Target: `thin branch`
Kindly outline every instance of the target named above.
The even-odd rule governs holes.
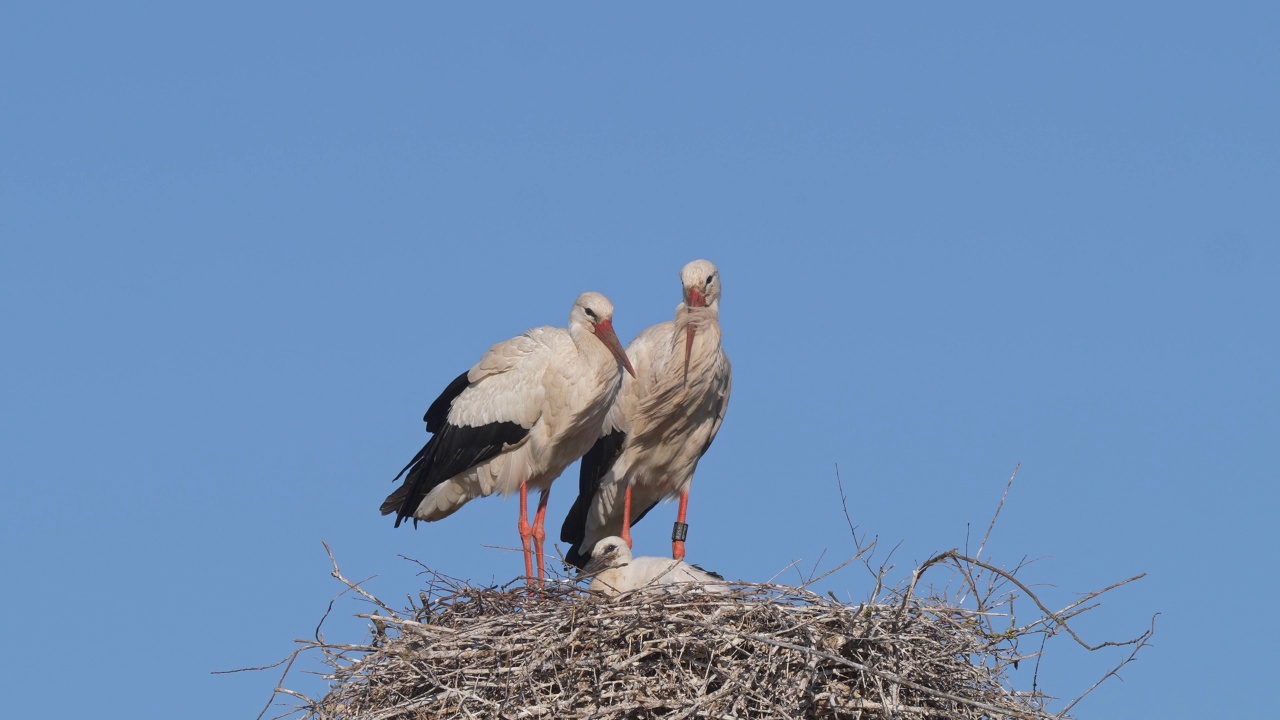
[[[1140,650],[1149,645],[1149,641],[1155,631],[1155,621],[1159,614],[1157,613],[1152,616],[1150,628],[1137,639],[1137,643],[1127,657],[1109,671],[1079,696],[1073,700],[1055,717],[1060,719],[1065,718],[1067,713],[1077,704],[1092,692],[1106,680],[1111,677],[1118,677],[1119,670],[1133,661]]]
[[[1007,482],[995,512],[990,522],[986,532],[975,556],[980,558],[987,543],[992,533],[1012,485],[1020,468],[1020,462],[1016,464]]]
[[[1105,647],[1127,646],[1140,642],[1145,635],[1125,641],[1107,641],[1094,645],[1083,640],[1059,614],[1050,610],[1028,586],[1006,571],[973,558],[961,554],[953,549],[935,556],[924,563],[914,572],[910,590],[914,588],[917,579],[932,565],[948,560],[968,563],[986,570],[997,575],[1014,584],[1026,594],[1046,616],[1052,619],[1079,644],[1090,651],[1095,651]],[[1108,586],[1108,590],[1130,583],[1145,577],[1145,572]],[[904,609],[908,598],[904,597],[903,604]]]
[[[838,464],[835,464],[835,471],[838,489],[840,495],[841,505],[850,532],[854,537],[856,543],[857,537],[857,532],[856,527],[852,519],[847,506],[847,499],[843,487]]]
[[[332,551],[326,542],[322,540],[322,543],[331,561],[333,568],[331,575],[352,590],[356,592],[366,599],[393,614],[396,612],[374,596],[363,589],[360,584],[373,578],[367,578],[359,583],[354,583],[343,576]]]

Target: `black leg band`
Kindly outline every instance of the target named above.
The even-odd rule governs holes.
[[[688,531],[688,523],[678,522],[678,521],[674,523],[672,537],[672,541],[683,541],[686,539]]]

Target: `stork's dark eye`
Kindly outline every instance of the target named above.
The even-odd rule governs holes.
[[[707,277],[706,284],[709,285],[713,282],[715,276],[712,274]]]
[[[597,316],[595,312],[589,308],[584,308],[585,312],[592,320],[596,320]]]

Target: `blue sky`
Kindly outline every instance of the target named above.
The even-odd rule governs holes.
[[[856,525],[891,548],[900,572],[983,531],[1014,465],[1022,466],[988,551],[1004,565],[1040,557],[1024,574],[1058,607],[1120,578],[1148,572],[1080,622],[1089,640],[1137,635],[1161,611],[1153,648],[1074,710],[1080,717],[1249,717],[1271,712],[1260,694],[1217,690],[1269,684],[1278,632],[1239,602],[1280,592],[1273,573],[1279,416],[1280,9],[1268,3],[919,6],[708,4],[419,7],[296,4],[204,5],[63,3],[0,10],[0,312],[4,478],[0,517],[0,610],[7,619],[9,710],[16,716],[74,717],[67,695],[129,705],[136,716],[254,717],[276,674],[211,675],[209,671],[274,662],[309,634],[337,590],[320,540],[331,544],[346,573],[392,603],[419,588],[406,554],[453,576],[504,583],[522,570],[515,545],[515,501],[479,500],[445,522],[398,530],[376,512],[396,472],[426,439],[419,418],[436,393],[491,345],[534,325],[563,325],[576,294],[597,289],[613,299],[623,341],[673,313],[681,264],[705,256],[723,270],[722,323],[736,378],[727,421],[697,474],[690,511],[689,558],[735,579],[766,580],[794,560],[830,563],[853,552],[835,483],[838,464]],[[1118,661],[1055,642],[1039,678],[1051,693],[1073,697]],[[636,527],[639,552],[666,553],[673,505]],[[824,587],[857,600],[871,587],[865,575],[845,570]],[[329,637],[361,638],[354,604],[339,604]],[[574,498],[576,465],[551,493],[555,527]]]

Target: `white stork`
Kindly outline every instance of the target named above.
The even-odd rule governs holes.
[[[627,348],[636,368],[634,378],[625,378],[616,402],[606,420],[602,435],[581,461],[579,494],[562,527],[561,540],[571,545],[566,560],[581,569],[591,556],[592,548],[604,537],[618,535],[631,547],[630,528],[661,500],[679,496],[680,503],[672,537],[674,559],[683,559],[687,532],[686,516],[690,486],[698,461],[714,440],[725,414],[731,387],[731,365],[722,348],[718,311],[722,283],[716,266],[707,260],[694,260],[681,269],[684,301],[676,307],[675,319],[645,329]]]
[[[692,589],[691,583],[704,592],[723,593],[729,591],[722,576],[679,560],[654,557],[633,557],[629,546],[621,537],[612,536],[603,539],[594,546],[584,571],[595,574],[588,589],[611,597],[640,588],[650,588],[669,593]]]
[[[531,540],[537,555],[538,579],[543,578],[543,525],[550,485],[565,469],[591,447],[620,387],[623,368],[635,374],[612,326],[613,304],[600,293],[588,292],[578,296],[569,316],[568,329],[540,326],[490,348],[474,366],[451,382],[427,410],[423,419],[432,437],[395,479],[405,476],[404,483],[382,502],[381,514],[395,513],[397,527],[406,519],[429,521],[442,520],[476,497],[519,492],[520,503],[518,527],[525,556],[526,577],[532,577]],[[528,523],[528,489],[532,486],[541,492],[533,526]]]

